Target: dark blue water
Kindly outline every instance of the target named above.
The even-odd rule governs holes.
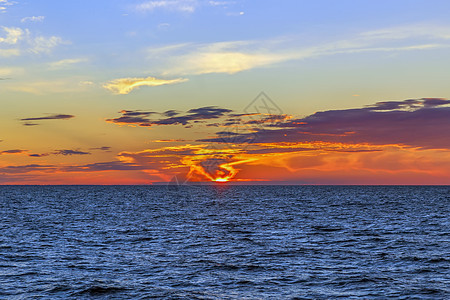
[[[164,186],[37,186],[23,187],[0,186],[0,299],[322,299],[351,298],[450,299],[450,187],[360,187],[268,186],[185,186],[168,188]]]

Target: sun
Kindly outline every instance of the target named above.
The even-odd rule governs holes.
[[[224,182],[228,182],[230,180],[226,178],[217,178],[213,180],[215,181],[213,182],[222,182],[220,183]]]

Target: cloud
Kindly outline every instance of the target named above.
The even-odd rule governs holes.
[[[6,12],[6,11],[9,5],[10,6],[16,4],[16,2],[15,1],[5,0],[0,0],[0,13],[2,13]]]
[[[149,169],[158,170],[163,171],[168,180],[174,176],[184,173],[183,180],[194,181],[211,181],[219,178],[231,178],[238,172],[232,166],[237,162],[230,150],[208,148],[208,145],[188,145],[166,147],[135,152],[123,152],[119,153],[118,158],[122,161],[139,165],[144,166]]]
[[[53,165],[44,165],[34,164],[30,164],[28,165],[12,166],[0,167],[0,173],[15,174],[20,173],[41,172],[53,172],[57,170],[57,167]]]
[[[367,39],[374,40],[401,40],[415,38],[420,37],[428,39],[443,39],[445,40],[450,39],[450,28],[443,26],[427,24],[416,24],[406,25],[388,28],[384,28],[365,32],[361,33],[360,36]]]
[[[51,154],[60,155],[68,156],[73,155],[88,155],[92,154],[90,152],[86,152],[77,150],[63,149],[65,150],[57,150]]]
[[[17,42],[24,36],[24,31],[20,28],[13,27],[9,27],[1,26],[2,30],[5,32],[6,36],[4,37],[0,37],[0,43],[13,45],[18,43]]]
[[[236,1],[208,1],[208,4],[212,6],[226,6],[236,4]]]
[[[198,5],[198,1],[194,0],[161,0],[157,1],[147,1],[139,4],[135,6],[135,9],[140,12],[152,12],[158,9],[162,9],[170,11],[175,11],[187,13],[193,13]]]
[[[29,40],[30,48],[26,49],[30,52],[35,54],[44,53],[49,53],[53,48],[62,44],[67,44],[67,42],[63,41],[61,37],[55,36],[46,37],[42,36],[38,36]]]
[[[170,80],[158,79],[154,77],[149,77],[145,78],[124,78],[113,80],[103,85],[104,88],[116,94],[129,94],[132,90],[141,86],[157,86],[173,84],[184,82],[188,81],[188,79],[179,78]]]
[[[89,152],[77,150],[68,149],[64,149],[62,150],[56,150],[53,152],[43,153],[37,154],[39,153],[30,154],[27,156],[34,157],[43,157],[51,155],[61,155],[65,156],[80,155],[90,155],[91,153]],[[103,147],[101,148],[94,148],[91,150],[106,150],[104,151],[108,150],[110,148],[108,147],[104,147],[108,149],[104,149]]]
[[[88,61],[84,58],[76,58],[74,59],[65,59],[53,62],[49,64],[50,68],[53,69],[61,69],[65,68],[70,67],[75,64],[76,64]]]
[[[103,147],[91,148],[91,150],[98,150],[105,151],[109,152],[111,149],[111,147],[107,146],[101,146]]]
[[[1,28],[4,34],[2,38],[0,35],[0,56],[17,56],[26,53],[38,54],[45,53],[50,53],[52,49],[62,44],[67,44],[68,42],[57,36],[49,36],[35,35],[29,30],[16,27],[10,27],[2,26]]]
[[[123,125],[130,125],[144,127],[148,127],[156,125],[182,125],[186,126],[193,122],[197,122],[221,118],[233,110],[211,106],[188,110],[185,114],[181,115],[173,109],[158,115],[162,115],[166,118],[150,119],[150,115],[159,114],[155,112],[125,110],[119,111],[122,115],[121,117],[105,120],[108,122]]]
[[[13,174],[27,173],[42,172],[50,173],[63,172],[90,172],[113,171],[121,171],[140,170],[144,170],[147,168],[145,167],[129,163],[118,161],[113,161],[111,162],[103,162],[81,165],[65,165],[61,166],[46,164],[33,164],[13,166],[8,166],[0,167],[0,173]]]
[[[33,154],[29,154],[28,156],[33,157],[44,157],[50,155],[49,153],[44,153],[40,154],[34,153]]]
[[[45,16],[33,16],[29,17],[26,17],[21,19],[21,21],[22,23],[27,22],[43,22],[43,21],[45,18]]]
[[[51,120],[67,120],[75,117],[74,115],[64,114],[56,114],[47,116],[39,117],[32,117],[20,119],[22,121],[32,121]]]
[[[275,180],[297,182],[343,184],[350,183],[369,184],[397,183],[448,184],[450,177],[450,143],[447,135],[450,130],[450,100],[442,98],[424,98],[399,101],[384,101],[358,108],[321,111],[302,118],[278,115],[244,113],[238,114],[229,109],[209,106],[191,109],[185,112],[169,110],[160,113],[152,111],[123,110],[121,117],[114,119],[118,123],[148,126],[176,124],[189,126],[204,121],[213,120],[221,128],[223,123],[233,122],[233,126],[250,129],[257,138],[249,142],[250,133],[223,128],[216,132],[216,137],[200,139],[189,144],[179,144],[175,146],[135,151],[122,151],[117,156],[118,161],[73,165],[30,164],[22,166],[0,166],[0,173],[9,174],[29,173],[33,174],[78,172],[87,177],[89,172],[134,171],[140,176],[167,181],[176,176],[183,181],[222,181]],[[50,155],[87,155],[86,151],[65,149],[43,154],[28,154],[25,150],[13,149],[4,154],[24,153],[35,158]],[[187,142],[183,140],[161,140],[157,142]],[[108,146],[89,149],[107,151]]]
[[[229,42],[221,42],[209,44],[181,44],[149,49],[149,58],[158,60],[170,57],[162,73],[166,75],[171,75],[175,74],[182,75],[193,75],[213,73],[224,73],[233,74],[242,71],[273,64],[291,59],[292,54],[281,52],[275,52],[268,48],[273,41],[263,45],[264,41],[231,41]]]
[[[10,150],[0,151],[0,155],[5,154],[21,154],[26,152],[29,150],[14,149],[12,150]]]
[[[91,172],[112,171],[124,171],[139,170],[143,170],[147,169],[146,167],[137,165],[131,163],[127,163],[118,161],[114,161],[110,162],[102,162],[76,166],[65,166],[61,168],[62,171],[67,172]]]
[[[408,27],[390,28],[378,31],[363,32],[345,39],[325,42],[317,45],[310,45],[294,37],[282,37],[273,39],[261,40],[229,41],[210,43],[192,43],[178,44],[148,49],[148,59],[160,65],[160,71],[162,75],[180,76],[219,73],[231,74],[256,68],[266,67],[289,61],[297,61],[324,56],[374,52],[387,52],[424,51],[449,47],[450,28],[424,25],[412,25]]]
[[[421,99],[412,99],[401,101],[381,102],[362,108],[322,111],[300,119],[293,118],[267,125],[264,129],[255,127],[253,135],[257,135],[257,143],[324,142],[351,144],[357,144],[366,143],[374,145],[401,145],[426,149],[450,149],[450,140],[447,134],[450,130],[450,100],[438,98],[425,98]],[[251,134],[245,133],[240,135],[225,138],[221,136],[210,139],[200,139],[199,142],[236,142],[251,137]]]
[[[450,142],[447,134],[450,130],[450,100],[439,98],[423,98],[398,101],[385,101],[359,108],[323,111],[301,118],[296,118],[284,114],[236,113],[229,109],[214,107],[207,107],[192,109],[184,113],[176,112],[170,117],[165,114],[148,111],[122,111],[122,117],[106,120],[118,124],[141,126],[176,125],[192,126],[198,123],[207,126],[213,124],[222,129],[216,132],[216,137],[199,139],[195,142],[202,144],[172,146],[133,152],[122,151],[117,157],[122,161],[144,166],[150,170],[161,172],[167,177],[183,174],[183,180],[193,181],[245,180],[246,170],[254,170],[259,177],[261,172],[260,167],[278,168],[278,174],[289,172],[304,176],[296,172],[307,169],[315,169],[324,174],[332,174],[331,170],[347,170],[353,168],[368,178],[372,177],[365,168],[375,169],[373,161],[382,159],[397,160],[404,156],[408,158],[395,169],[389,167],[390,163],[377,162],[381,167],[375,171],[381,177],[377,179],[390,177],[385,172],[403,172],[405,177],[414,172],[435,180],[438,173],[443,172],[444,158],[438,164],[431,156],[450,149]],[[422,163],[415,163],[409,167],[415,159],[422,159]],[[332,175],[339,183],[337,173]],[[202,123],[213,119],[213,123]],[[162,140],[167,143],[174,140]],[[429,161],[420,156],[425,155]],[[267,173],[269,179],[273,174]],[[256,178],[262,180],[265,176]],[[241,176],[240,170],[244,170]]]

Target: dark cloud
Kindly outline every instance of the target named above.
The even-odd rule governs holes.
[[[88,152],[81,151],[75,150],[66,149],[62,150],[57,150],[51,154],[60,155],[65,155],[63,156],[72,155],[89,155],[92,153]]]
[[[64,166],[48,165],[32,164],[17,166],[8,166],[0,168],[0,173],[7,174],[15,174],[35,172],[86,172],[109,171],[119,171],[140,170],[144,170],[149,168],[147,167],[141,166],[134,164],[117,161],[110,162],[104,162],[96,163],[74,166]]]
[[[27,123],[22,124],[25,126],[36,126],[40,124],[35,123],[31,123],[27,122]]]
[[[136,125],[145,127],[146,126],[151,126],[150,122],[152,121],[147,117],[153,114],[155,113],[153,112],[135,111],[127,110],[123,110],[119,112],[123,115],[121,117],[112,119],[108,119],[105,121],[109,122],[121,124],[134,124]]]
[[[414,110],[424,108],[422,107],[429,108],[436,107],[450,104],[450,100],[445,99],[441,98],[424,98],[420,99],[410,99],[402,101],[376,102],[378,103],[367,107],[367,109],[376,111],[397,110]]]
[[[18,154],[23,153],[28,151],[29,150],[14,149],[10,150],[0,151],[0,155],[5,154]]]
[[[42,172],[53,172],[57,170],[57,167],[53,165],[48,165],[28,164],[30,165],[14,166],[8,166],[0,168],[0,173],[14,174],[18,173],[22,173],[37,172],[35,171]]]
[[[205,107],[194,109],[192,109],[187,112],[191,114],[191,116],[196,116],[199,118],[204,119],[212,117],[212,118],[216,118],[222,116],[226,113],[228,113],[232,112],[232,110],[223,108],[218,108],[215,106],[208,106],[210,107]]]
[[[260,143],[299,142],[316,142],[365,143],[381,145],[396,144],[408,145],[415,147],[441,149],[450,149],[450,141],[449,137],[450,127],[450,100],[435,98],[424,98],[422,99],[411,99],[403,101],[379,102],[374,105],[362,108],[342,110],[334,110],[318,112],[304,118],[287,120],[269,124],[264,128],[255,128],[257,138],[255,142]],[[252,134],[242,133],[239,140],[234,136],[224,140],[222,134],[215,138],[198,140],[202,142],[231,142],[243,140]]]
[[[168,117],[172,117],[179,114],[180,113],[174,110],[169,110],[165,112],[162,114]]]
[[[22,121],[31,121],[48,120],[65,120],[70,119],[75,117],[74,115],[62,114],[56,114],[54,115],[47,116],[41,117],[34,117],[19,119]]]
[[[102,146],[104,147],[90,148],[92,150],[110,151],[111,147],[107,146]]]
[[[161,114],[167,118],[153,119],[149,119],[150,115],[155,114],[155,112],[148,112],[124,110],[120,111],[122,115],[121,117],[105,120],[108,122],[119,124],[126,124],[135,125],[143,127],[149,127],[155,125],[178,125],[189,126],[191,122],[201,122],[207,120],[217,119],[233,111],[232,110],[211,106],[193,109],[186,112],[187,113],[182,115],[174,110],[169,110]]]
[[[67,149],[63,149],[61,150],[55,150],[54,152],[44,153],[37,154],[37,153],[30,154],[27,156],[34,157],[43,157],[51,155],[62,155],[66,156],[77,155],[90,155],[91,153],[89,152],[77,150]],[[102,150],[106,151],[109,150],[109,147],[103,147],[99,148],[92,148],[98,150]]]
[[[152,122],[156,125],[177,125],[179,124],[184,125],[188,125],[189,122],[194,121],[208,120],[215,119],[219,118],[232,111],[228,109],[220,108],[213,106],[208,106],[210,107],[205,107],[194,109],[189,110],[186,115],[181,116],[171,117]]]
[[[120,171],[141,170],[148,169],[145,167],[130,163],[126,163],[118,161],[113,161],[111,162],[105,162],[95,163],[77,166],[65,166],[60,170],[67,172],[85,172],[106,171]]]
[[[27,156],[34,157],[44,157],[50,155],[49,153],[44,153],[42,154],[30,154]]]

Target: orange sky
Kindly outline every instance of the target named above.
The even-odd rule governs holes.
[[[238,113],[226,108],[208,107],[192,109],[187,112],[168,112],[159,114],[142,111],[122,111],[121,116],[104,120],[112,126],[125,127],[135,130],[151,131],[158,127],[177,127],[196,133],[196,138],[191,140],[177,139],[151,141],[148,148],[115,152],[108,146],[86,149],[61,149],[43,153],[37,153],[22,149],[2,150],[1,180],[3,184],[150,184],[176,181],[182,184],[201,182],[210,182],[290,184],[448,184],[450,180],[450,156],[448,135],[450,123],[450,100],[436,98],[425,98],[413,100],[382,102],[360,108],[323,111],[301,118],[284,114],[270,114],[259,111]],[[67,158],[71,158],[72,164],[67,164]]]

